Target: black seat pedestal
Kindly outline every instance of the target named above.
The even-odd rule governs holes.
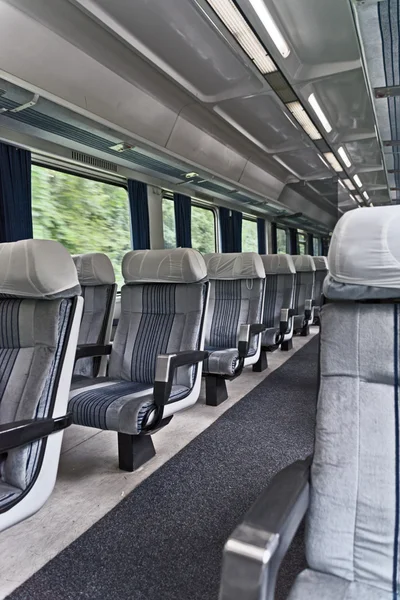
[[[267,351],[263,349],[261,349],[260,357],[259,357],[258,361],[254,364],[252,368],[253,372],[262,372],[268,368],[268,364]]]
[[[211,375],[207,375],[205,379],[206,379],[206,404],[210,406],[217,406],[228,398],[227,388],[225,379],[219,376]]]
[[[120,469],[125,471],[132,472],[138,469],[155,456],[156,452],[150,435],[133,435],[121,433],[118,433],[118,444],[119,466]]]

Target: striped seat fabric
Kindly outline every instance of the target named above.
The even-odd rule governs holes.
[[[314,318],[320,317],[319,316],[320,309],[322,305],[323,295],[323,285],[325,278],[328,273],[328,266],[327,257],[323,256],[313,256],[312,258],[316,269],[315,274],[314,297]]]
[[[277,335],[280,329],[281,309],[293,309],[293,302],[296,272],[291,256],[283,254],[272,254],[261,256],[266,274],[266,284],[263,323],[268,327],[262,337],[262,343],[264,347],[271,347],[276,343]]]
[[[101,428],[135,435],[140,433],[142,420],[154,404],[153,389],[157,356],[162,354],[201,349],[201,327],[206,298],[205,265],[201,255],[194,250],[176,249],[163,251],[132,251],[125,256],[122,269],[126,284],[121,290],[121,313],[109,362],[108,377],[80,379],[73,385],[70,396],[70,406],[75,424]],[[186,398],[192,391],[197,367],[188,366],[177,369],[170,397],[170,403]]]
[[[312,257],[308,255],[293,255],[292,257],[296,272],[296,282],[294,298],[294,308],[295,312],[294,323],[294,328],[295,332],[301,330],[305,323],[305,309],[306,301],[314,299],[315,265]],[[311,318],[308,324],[311,324],[313,319]]]
[[[91,253],[73,256],[84,300],[84,306],[78,342],[79,345],[88,344],[96,344],[103,345],[109,343],[117,287],[115,283],[115,275],[111,260],[103,253]],[[101,366],[103,376],[105,372],[106,359],[102,366],[100,358],[83,358],[77,361],[74,370],[74,377],[79,376],[94,377],[98,375]]]
[[[228,253],[226,254],[209,254],[204,256],[211,285],[209,307],[207,315],[205,349],[210,352],[209,357],[204,363],[203,372],[217,375],[234,376],[239,362],[238,339],[241,324],[261,323],[262,305],[264,293],[265,275],[264,270],[260,257],[253,253]],[[251,340],[248,356],[253,358],[259,351],[260,335],[254,335]]]

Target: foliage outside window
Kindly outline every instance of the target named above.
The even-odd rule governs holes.
[[[122,285],[121,265],[123,256],[132,248],[130,214],[127,190],[123,187],[70,174],[35,165],[32,165],[32,202],[33,234],[35,238],[56,240],[61,243],[73,254],[100,252],[107,254],[113,264],[118,284]]]
[[[258,241],[257,222],[244,218],[242,222],[242,252],[258,252]]]
[[[163,226],[164,248],[176,248],[176,229],[175,225],[174,204],[173,199],[163,198],[162,201],[162,210]]]
[[[215,228],[215,214],[213,210],[193,205],[192,204],[191,213],[191,223],[192,243],[192,247],[202,253],[211,253],[216,251]]]
[[[280,254],[286,254],[287,252],[287,231],[284,229],[278,227],[276,231],[277,241],[277,253]]]
[[[319,238],[314,236],[313,241],[313,252],[314,256],[319,256],[320,254],[320,242]]]
[[[299,232],[297,233],[298,249],[298,253],[301,255],[307,254],[307,244],[306,235],[303,233]]]

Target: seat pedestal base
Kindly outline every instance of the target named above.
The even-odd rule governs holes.
[[[301,330],[301,336],[308,336],[310,333],[310,327],[308,323],[306,325],[305,324]]]
[[[226,383],[225,379],[220,377],[211,375],[206,375],[206,404],[210,406],[217,406],[228,398]]]
[[[282,342],[281,346],[281,350],[284,351],[288,351],[292,349],[293,347],[293,340],[291,337],[290,339]]]
[[[268,362],[267,353],[265,350],[261,350],[260,356],[257,362],[254,364],[252,368],[253,372],[262,372],[268,368]]]
[[[118,433],[118,442],[119,468],[124,471],[133,472],[139,468],[155,456],[156,452],[150,435],[133,435],[121,433]]]

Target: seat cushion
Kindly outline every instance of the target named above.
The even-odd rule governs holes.
[[[219,375],[234,376],[239,360],[238,348],[215,349],[211,348],[206,348],[209,352],[209,357],[203,362],[203,373],[206,373]]]
[[[356,581],[350,581],[334,576],[307,569],[298,576],[287,600],[393,600],[393,591],[379,588]]]
[[[265,347],[274,346],[276,343],[276,339],[277,335],[279,332],[278,328],[274,327],[273,327],[266,329],[263,334],[262,341],[263,346]]]
[[[112,430],[133,435],[141,432],[143,420],[154,404],[153,393],[153,387],[147,384],[117,380],[106,377],[74,381],[70,394],[69,409],[72,413],[75,424],[108,430]],[[190,389],[180,385],[173,385],[169,401],[174,401],[184,397],[189,393]]]

